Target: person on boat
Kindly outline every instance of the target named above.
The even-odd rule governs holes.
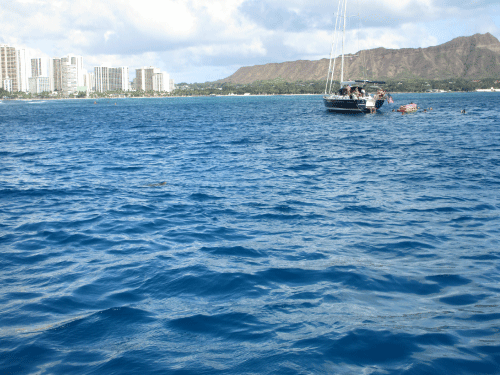
[[[350,99],[353,100],[353,99],[356,100],[357,98],[357,87],[351,87],[349,86]]]
[[[356,100],[361,96],[360,89],[359,87],[355,87],[354,90],[353,95]]]

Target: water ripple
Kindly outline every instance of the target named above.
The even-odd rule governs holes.
[[[150,99],[87,101],[3,102],[0,123],[0,352],[0,372],[27,374],[95,374],[114,373],[173,374],[309,374],[313,373],[368,374],[500,374],[500,303],[499,230],[500,138],[497,94],[397,94],[398,104],[413,101],[434,111],[398,117],[389,107],[375,115],[348,116],[326,113],[318,96],[227,97]],[[453,110],[467,103],[468,116]]]

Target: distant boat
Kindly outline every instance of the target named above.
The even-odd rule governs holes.
[[[365,85],[369,84],[382,85],[386,82],[364,80],[344,81],[344,52],[347,4],[347,0],[339,0],[339,2],[333,41],[331,51],[329,68],[325,90],[323,98],[324,104],[328,111],[347,113],[373,113],[381,107],[386,99],[391,102],[393,101],[390,95],[384,90],[376,85],[377,93],[373,96],[365,91]],[[336,61],[334,57],[334,49],[338,45],[340,29],[343,25],[342,42],[341,67],[340,88],[334,90],[334,76]]]

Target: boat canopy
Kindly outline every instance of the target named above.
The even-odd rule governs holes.
[[[348,85],[352,85],[356,83],[357,82],[359,81],[344,81],[340,83],[342,84],[341,85],[342,87]]]
[[[386,84],[386,82],[382,81],[378,81],[362,80],[355,80],[354,82],[358,83],[362,83],[367,84],[367,83],[376,84]]]

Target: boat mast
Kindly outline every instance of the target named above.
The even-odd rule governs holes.
[[[336,16],[335,28],[333,33],[330,57],[328,74],[326,84],[325,90],[325,94],[332,94],[332,89],[336,62],[336,58],[334,58],[334,48],[335,50],[335,54],[337,53],[338,41],[337,32],[337,28],[341,26],[339,24],[341,5],[343,0],[339,0]]]
[[[347,4],[347,0],[344,0],[345,5],[344,8],[344,21],[343,30],[342,49],[342,57],[341,76],[340,83],[342,88],[342,83],[344,80],[344,49],[345,39],[346,19],[346,14]]]

